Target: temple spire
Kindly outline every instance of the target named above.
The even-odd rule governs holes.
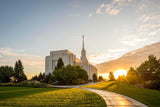
[[[81,59],[84,63],[88,63],[88,61],[86,55],[86,51],[84,47],[84,35],[82,35],[82,46],[81,55]]]
[[[82,49],[84,49],[84,35],[82,35]]]

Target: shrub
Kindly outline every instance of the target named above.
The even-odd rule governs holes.
[[[144,86],[146,88],[155,89],[160,90],[160,80],[158,81],[154,80],[152,81],[146,82]]]
[[[99,76],[98,79],[100,81],[104,80],[102,76]]]
[[[25,87],[31,87],[42,88],[46,88],[50,87],[50,86],[44,83],[40,83],[39,81],[24,81],[20,83],[1,83],[0,86],[12,86]]]
[[[85,84],[87,82],[82,79],[75,79],[77,80],[73,80],[72,82],[74,85]]]

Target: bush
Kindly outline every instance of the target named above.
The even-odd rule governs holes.
[[[1,83],[0,86],[11,86],[24,87],[30,87],[43,88],[49,88],[50,86],[44,83],[40,83],[39,81],[24,81],[20,83]]]
[[[82,79],[76,79],[78,80],[74,80],[71,82],[75,85],[85,84],[87,82]]]
[[[155,81],[150,81],[145,83],[144,87],[147,88],[160,90],[160,79],[159,81],[153,80]]]
[[[98,79],[99,81],[103,81],[104,80],[102,76],[99,76]]]

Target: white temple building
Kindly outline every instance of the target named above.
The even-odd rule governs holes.
[[[74,66],[79,65],[85,69],[87,71],[88,75],[88,79],[91,80],[92,80],[92,77],[94,73],[97,75],[97,71],[96,67],[89,63],[86,56],[86,51],[84,47],[84,34],[82,37],[82,46],[81,55],[81,59],[78,59],[74,54],[67,50],[61,50],[55,51],[51,51],[49,56],[46,56],[45,61],[45,75],[49,75],[48,74],[53,72],[54,71],[56,66],[57,66],[58,59],[61,58],[62,58],[63,61],[65,66],[67,66],[69,64]]]

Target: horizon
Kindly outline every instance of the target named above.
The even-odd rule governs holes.
[[[98,64],[119,58],[129,52],[146,46],[160,42],[160,38],[158,36],[160,33],[160,16],[159,12],[160,10],[159,6],[160,2],[159,0],[104,0],[92,0],[94,1],[86,0],[85,2],[80,0],[62,1],[52,1],[48,0],[44,1],[42,0],[36,1],[29,0],[25,1],[21,1],[17,0],[11,1],[0,0],[1,1],[0,8],[1,6],[0,13],[1,13],[0,17],[0,33],[1,37],[0,42],[0,65],[9,65],[14,67],[15,62],[19,59],[23,62],[24,70],[28,78],[41,72],[45,72],[45,56],[49,55],[50,51],[62,50],[66,49],[72,52],[79,58],[82,47],[82,39],[81,37],[84,33],[85,39],[85,47],[87,55],[88,61],[94,65]]]

